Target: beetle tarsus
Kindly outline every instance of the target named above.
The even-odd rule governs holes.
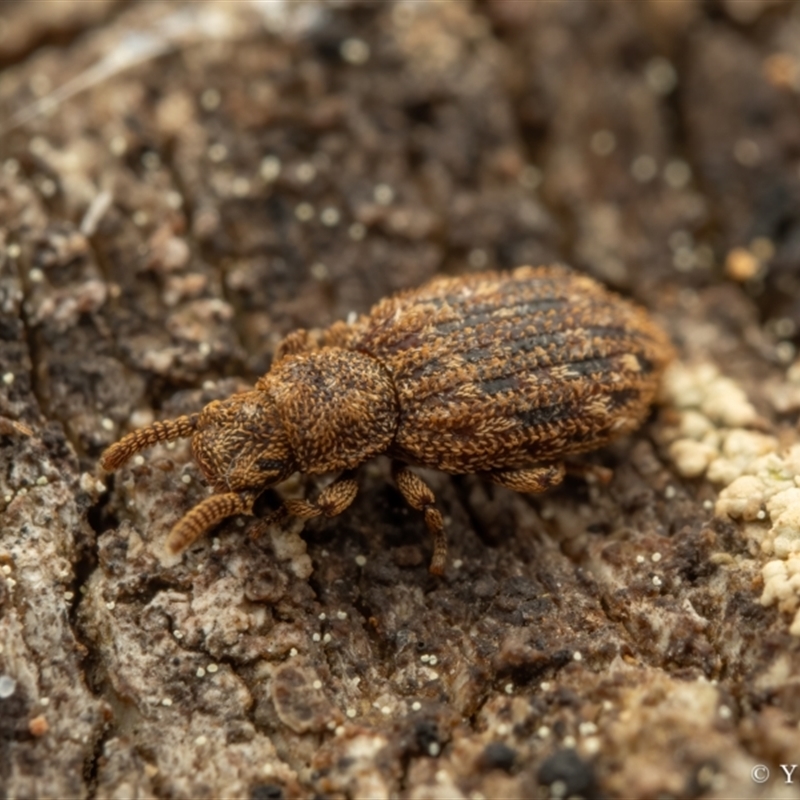
[[[406,501],[415,509],[423,512],[426,526],[433,538],[433,554],[429,570],[432,574],[440,576],[445,572],[447,556],[447,541],[442,514],[435,505],[435,495],[423,479],[404,465],[396,463],[393,466],[393,475],[396,485]]]
[[[357,495],[358,489],[357,481],[352,477],[352,471],[347,473],[321,491],[316,500],[312,501],[304,499],[294,499],[285,501],[285,506],[290,514],[305,519],[311,518],[322,515],[329,517],[335,516],[341,513],[351,505]]]
[[[541,493],[556,487],[563,482],[567,470],[562,462],[548,465],[512,470],[495,471],[488,474],[489,479],[498,484],[521,493]]]

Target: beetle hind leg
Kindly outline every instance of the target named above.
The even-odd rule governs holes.
[[[428,485],[416,474],[404,465],[396,462],[392,465],[393,478],[404,499],[415,509],[423,512],[426,526],[433,538],[433,554],[429,570],[433,575],[443,575],[446,567],[447,549],[447,541],[442,514],[435,505],[435,495]]]
[[[564,463],[558,463],[543,466],[512,470],[506,470],[487,473],[486,477],[495,483],[522,493],[541,493],[557,486],[564,480],[566,469]]]

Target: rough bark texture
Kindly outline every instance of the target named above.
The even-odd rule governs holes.
[[[356,3],[178,3],[65,0],[0,5],[0,726],[0,798],[379,797],[796,797],[779,766],[800,761],[800,492],[797,488],[800,370],[794,358],[800,322],[800,16],[797,5],[766,0]],[[274,528],[254,539],[241,519],[228,521],[177,561],[162,555],[171,524],[208,493],[185,445],[157,448],[111,477],[96,467],[102,449],[132,427],[187,412],[253,383],[269,366],[277,341],[297,327],[323,327],[432,276],[555,261],[569,262],[650,308],[680,350],[679,362],[665,383],[664,403],[640,432],[590,458],[615,470],[608,487],[573,478],[546,496],[524,496],[469,478],[426,473],[449,525],[450,563],[443,579],[427,574],[430,546],[421,517],[406,508],[380,459],[361,471],[359,498],[342,517]],[[284,493],[314,493],[320,485],[297,479]],[[761,784],[750,775],[759,764],[772,773]]]

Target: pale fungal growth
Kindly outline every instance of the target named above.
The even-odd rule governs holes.
[[[741,519],[745,521],[753,521],[759,518],[763,506],[765,487],[760,479],[752,475],[746,475],[738,478],[721,493],[716,505],[716,512],[718,516],[727,516],[733,519]]]
[[[663,395],[668,404],[679,410],[680,418],[669,448],[669,454],[679,474],[686,478],[696,478],[704,475],[714,483],[726,485],[745,471],[752,458],[773,451],[778,445],[774,438],[745,428],[760,422],[756,411],[741,388],[733,381],[719,374],[717,368],[710,364],[686,365],[675,363],[666,370],[662,390]]]
[[[719,454],[717,449],[711,445],[701,441],[694,441],[690,439],[679,439],[670,446],[670,456],[682,476],[688,478],[694,478],[702,476],[710,464]]]
[[[788,631],[795,636],[800,636],[800,552],[793,557],[783,560],[774,560],[767,563],[762,570],[762,576],[764,580],[764,588],[761,599],[762,605],[767,606],[777,604],[780,611],[795,615]]]
[[[721,375],[713,364],[707,363],[689,365],[674,363],[666,370],[663,386],[664,393],[671,404],[680,409],[693,409],[700,412],[714,424],[724,427],[745,427],[759,423],[758,415],[745,393],[733,380]]]
[[[747,473],[737,477],[721,491],[715,510],[716,515],[743,521],[747,536],[759,542],[761,552],[767,555],[788,558],[800,551],[800,490],[797,486],[796,476],[800,475],[800,445],[795,445],[783,454],[773,452],[754,458],[747,467]]]
[[[738,477],[752,471],[752,465],[763,457],[768,457],[775,452],[778,446],[777,439],[757,432],[735,429],[726,433],[722,442],[721,455],[710,464],[707,473],[707,478],[717,485],[728,485]]]
[[[704,477],[721,488],[714,509],[716,516],[732,519],[741,525],[742,534],[763,557],[771,559],[762,568],[764,583],[761,603],[766,606],[778,604],[779,611],[795,615],[789,632],[800,637],[800,443],[782,451],[777,438],[758,431],[748,430],[746,426],[760,423],[757,414],[740,387],[720,374],[712,364],[689,366],[674,364],[667,371],[664,382],[665,400],[679,409],[680,418],[673,431],[675,437],[667,449],[676,469],[685,478]]]

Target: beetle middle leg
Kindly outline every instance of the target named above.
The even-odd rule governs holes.
[[[497,471],[486,473],[486,477],[495,483],[522,493],[541,493],[557,486],[564,480],[566,469],[564,463],[559,463],[542,466],[512,470]]]
[[[447,551],[447,541],[442,514],[435,505],[435,496],[433,492],[423,479],[403,464],[393,461],[392,468],[393,478],[404,499],[414,508],[423,512],[426,526],[433,538],[433,554],[429,570],[433,575],[443,575],[445,570]]]

